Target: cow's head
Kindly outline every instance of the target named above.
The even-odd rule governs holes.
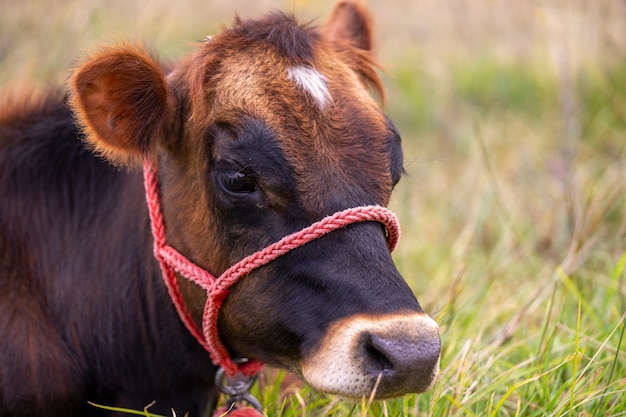
[[[295,22],[292,18],[276,12],[258,20],[240,21],[210,39],[167,74],[143,49],[124,44],[99,51],[77,70],[71,81],[72,104],[93,148],[114,163],[132,165],[147,156],[159,165],[169,243],[190,259],[216,275],[245,256],[337,210],[364,205],[387,205],[392,191],[403,171],[400,135],[368,92],[368,87],[383,95],[372,56],[370,20],[362,5],[346,2],[337,6],[328,24],[321,31]],[[232,288],[219,317],[220,337],[233,356],[248,357],[298,372],[316,389],[349,397],[368,396],[380,377],[375,396],[383,398],[424,391],[431,385],[438,370],[440,344],[437,325],[423,311],[392,262],[382,225],[370,222],[355,224],[331,233],[289,253],[259,269]],[[181,282],[188,305],[199,316],[205,295],[192,284]]]

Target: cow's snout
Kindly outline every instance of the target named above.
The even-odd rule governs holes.
[[[406,392],[425,392],[429,387],[438,369],[440,353],[440,341],[436,328],[427,328],[426,332],[422,332],[414,337],[400,333],[380,331],[376,329],[364,331],[361,337],[361,345],[358,349],[363,352],[364,365],[369,368],[372,376],[382,375],[377,390],[377,397],[390,397],[400,395]]]
[[[309,355],[304,358],[302,365],[303,376],[310,385],[318,390],[352,398],[368,397],[375,389],[375,398],[381,399],[399,396],[409,393],[418,393],[426,391],[433,383],[439,370],[440,342],[437,324],[429,317],[422,313],[413,313],[406,315],[395,315],[372,318],[361,316],[345,318],[332,325],[319,346]]]

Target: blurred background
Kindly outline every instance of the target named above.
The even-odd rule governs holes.
[[[396,191],[391,205],[400,218],[404,233],[394,257],[425,310],[441,324],[443,344],[442,377],[432,397],[423,396],[421,408],[446,410],[447,415],[498,406],[500,411],[535,401],[554,404],[553,410],[563,410],[562,391],[507,389],[534,375],[547,386],[569,380],[559,372],[541,373],[564,361],[580,409],[604,403],[603,413],[626,411],[625,399],[609,402],[611,389],[623,394],[626,387],[626,358],[619,334],[623,332],[626,292],[626,2],[618,0],[368,0],[376,20],[376,52],[385,70],[383,76],[388,92],[385,108],[403,136],[406,175]],[[274,8],[293,12],[303,20],[325,22],[334,2],[326,0],[140,0],[0,0],[0,91],[61,85],[85,50],[122,39],[141,40],[162,58],[174,60],[193,49],[192,43],[228,24],[234,16],[253,17]],[[510,368],[516,369],[505,382],[497,377]],[[515,365],[533,363],[526,373]]]

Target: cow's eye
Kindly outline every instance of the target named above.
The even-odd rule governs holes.
[[[232,171],[228,172],[223,172],[220,177],[222,185],[226,191],[233,193],[251,193],[256,191],[256,181],[254,176],[252,173],[243,171]]]

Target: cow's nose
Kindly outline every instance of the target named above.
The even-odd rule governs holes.
[[[432,385],[439,370],[440,342],[437,324],[429,317],[421,312],[412,314],[377,317],[360,316],[344,318],[331,327],[315,351],[303,359],[302,372],[306,381],[318,390],[353,398],[368,397],[373,391],[377,399],[396,397],[409,393],[420,393],[425,391]]]
[[[388,332],[376,330],[363,332],[360,338],[361,345],[358,349],[363,351],[364,363],[373,378],[378,379],[376,393],[378,397],[391,397],[401,395],[405,393],[418,393],[426,391],[430,386],[438,370],[441,344],[437,330],[433,326],[422,330],[417,338],[413,335],[394,332]]]

